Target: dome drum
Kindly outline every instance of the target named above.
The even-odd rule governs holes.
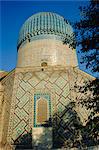
[[[70,24],[62,17],[55,13],[45,12],[41,12],[30,17],[23,25],[21,29],[19,34],[19,38],[17,47],[18,51],[18,58],[17,67],[41,67],[42,65],[42,60],[48,60],[43,63],[44,67],[47,62],[47,67],[50,66],[75,66],[77,65],[77,61],[75,51],[70,47],[70,43],[72,46],[72,40],[71,40],[73,36],[73,30]],[[64,44],[64,41],[66,41],[66,44]]]

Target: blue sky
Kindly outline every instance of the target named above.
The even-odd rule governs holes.
[[[0,57],[1,55],[0,62],[0,70],[10,71],[11,70],[14,68],[15,68],[17,61],[17,41],[20,28],[27,18],[34,14],[38,12],[46,11],[55,12],[63,16],[63,17],[71,22],[74,22],[80,19],[80,13],[78,8],[83,5],[83,6],[88,4],[88,1],[79,1],[81,0],[75,1],[77,0],[71,1],[73,0],[65,1],[40,1],[36,0],[38,1],[2,1],[0,2],[1,10],[0,14],[1,16],[0,31],[1,29],[0,46]],[[80,68],[84,70],[84,64],[82,67],[80,64]]]

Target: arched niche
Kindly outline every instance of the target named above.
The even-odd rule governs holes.
[[[48,113],[49,115],[48,101],[46,99],[42,98],[41,98],[37,100],[36,107],[36,115],[37,113],[36,120],[37,124],[46,124],[46,122],[47,122],[49,118],[47,117],[49,117]]]

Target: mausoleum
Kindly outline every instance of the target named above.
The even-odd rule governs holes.
[[[84,125],[90,113],[86,108],[82,107],[78,102],[81,97],[86,95],[79,93],[77,93],[75,89],[75,85],[82,85],[86,81],[95,79],[92,76],[86,73],[79,69],[76,52],[77,51],[70,46],[70,40],[73,35],[73,30],[71,26],[68,21],[61,16],[55,13],[49,12],[41,12],[33,15],[25,21],[20,31],[18,39],[17,48],[18,58],[16,68],[14,69],[5,76],[1,78],[0,87],[0,145],[2,150],[11,150],[20,147],[23,149],[27,147],[27,149],[36,149],[41,150],[54,149],[73,148],[72,140],[73,142],[74,132],[75,128],[71,127],[77,115],[82,124]],[[71,145],[68,146],[69,141],[71,141]],[[80,140],[81,136],[78,136],[79,141]]]

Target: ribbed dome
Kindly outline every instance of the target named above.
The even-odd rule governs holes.
[[[61,16],[55,13],[47,12],[40,12],[42,13],[38,13],[34,15],[27,19],[25,23],[23,25],[20,31],[19,35],[18,44],[18,49],[22,43],[23,43],[28,39],[30,41],[35,37],[37,38],[38,36],[43,35],[55,35],[61,38],[62,39],[64,39],[66,35],[69,35],[70,36],[73,32],[72,28],[68,22],[67,20],[66,20]]]

